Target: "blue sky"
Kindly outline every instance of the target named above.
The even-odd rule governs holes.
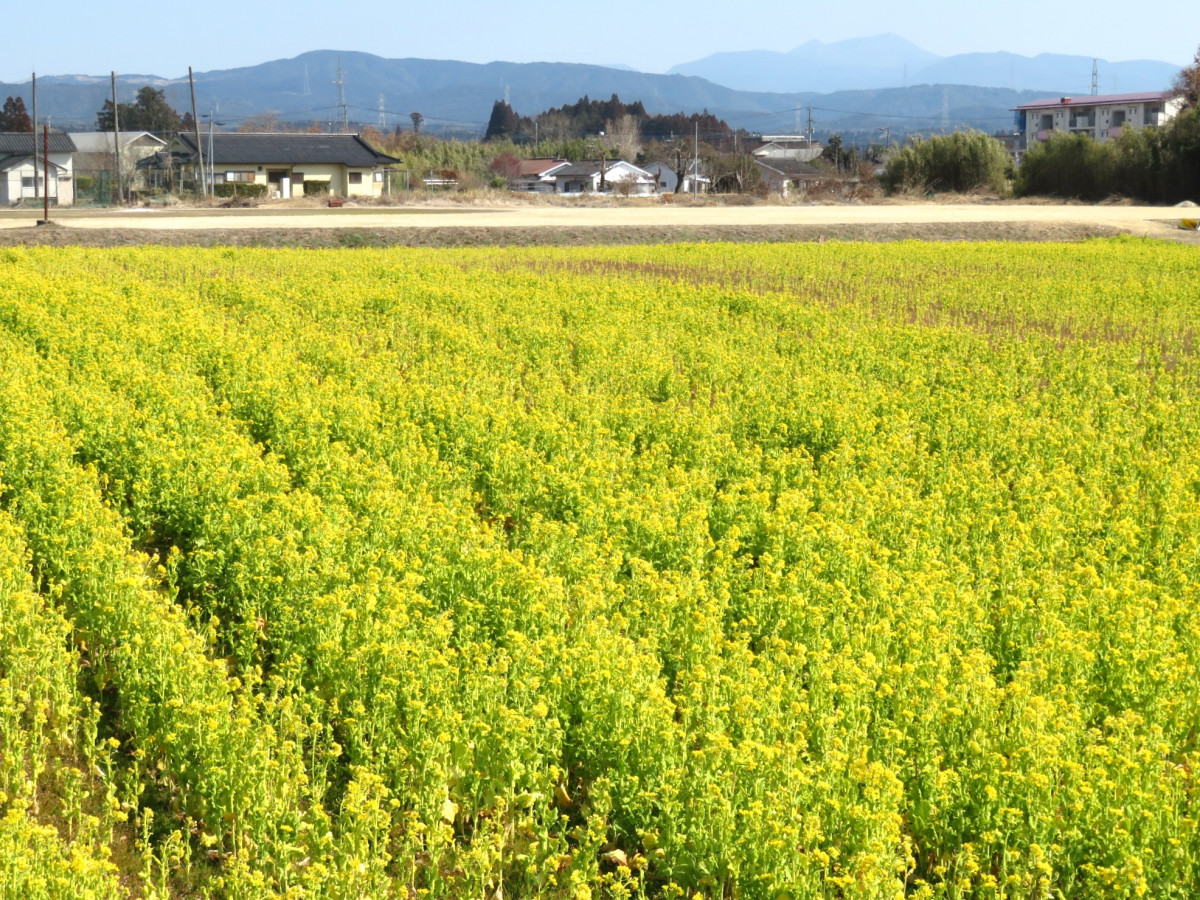
[[[358,50],[389,57],[456,59],[472,62],[540,60],[628,65],[652,73],[720,51],[760,49],[787,51],[811,39],[829,41],[892,32],[936,54],[1004,50],[1029,55],[1045,52],[1078,54],[1111,60],[1154,59],[1183,65],[1191,60],[1200,42],[1200,9],[1194,0],[1162,0],[1145,9],[1107,0],[1084,4],[1047,0],[981,0],[972,4],[939,0],[913,5],[887,0],[812,3],[772,0],[737,5],[726,0],[673,0],[559,4],[521,0],[463,0],[452,3],[401,3],[364,0],[348,4],[295,0],[288,5],[214,0],[201,4],[101,4],[91,0],[57,0],[45,29],[32,9],[18,40],[8,39],[0,58],[0,81],[24,81],[35,68],[40,75],[125,73],[179,77],[191,66],[200,71],[250,65],[315,49]]]

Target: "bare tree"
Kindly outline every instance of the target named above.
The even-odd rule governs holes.
[[[1195,108],[1200,106],[1200,49],[1198,49],[1192,65],[1185,67],[1177,74],[1172,86],[1174,90],[1183,96],[1185,104],[1188,108]]]
[[[623,114],[615,119],[607,121],[605,125],[604,145],[618,157],[630,161],[635,161],[637,156],[641,149],[640,128],[640,122],[637,117],[629,114]]]

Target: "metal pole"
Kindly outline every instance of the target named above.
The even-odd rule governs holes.
[[[37,179],[38,157],[39,159],[38,148],[39,137],[38,122],[37,96],[36,73],[32,73],[32,104],[34,143],[34,180],[35,200],[38,198],[39,190]]]
[[[122,180],[121,173],[121,161],[119,141],[119,123],[116,80],[115,70],[111,74],[113,113],[114,152],[116,184],[118,199],[122,199],[123,195],[121,187]]]
[[[197,172],[202,196],[208,196],[205,187],[203,154],[200,137],[192,67],[189,66],[189,76],[194,136],[198,163],[194,171]]]
[[[693,197],[694,201],[698,199],[699,167],[698,162],[698,131],[699,121],[698,118],[695,122],[694,151],[693,176]]]

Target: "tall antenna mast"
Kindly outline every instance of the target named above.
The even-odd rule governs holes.
[[[1098,59],[1094,58],[1093,63],[1091,77],[1091,95],[1098,95],[1099,85]]]
[[[342,133],[348,133],[348,111],[345,96],[345,81],[341,58],[339,57],[338,61],[337,76],[335,83],[337,87],[337,105],[341,113]]]

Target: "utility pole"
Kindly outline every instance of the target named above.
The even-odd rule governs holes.
[[[190,87],[194,138],[195,142],[198,164],[197,172],[200,184],[201,196],[207,196],[207,190],[204,177],[204,163],[199,131],[194,82],[192,67],[189,66],[189,81]]]
[[[113,111],[113,126],[116,191],[119,200],[123,200],[121,168],[121,158],[119,140],[119,122],[116,79],[115,71],[111,71],[111,76]]]
[[[34,179],[35,201],[38,197],[39,189],[37,175],[39,133],[38,128],[37,91],[36,73],[32,73],[32,110],[34,137]],[[48,155],[49,149],[47,144],[45,151]]]
[[[45,130],[44,139],[44,146],[46,151],[43,155],[44,184],[45,188],[43,192],[44,214],[44,220],[38,224],[51,225],[49,213],[49,124],[43,126]],[[36,182],[36,157],[35,159],[35,184]],[[35,144],[36,142],[36,129],[35,131]]]
[[[698,199],[699,169],[698,146],[698,141],[699,119],[696,119],[695,123],[694,138],[694,149],[693,172],[692,181],[693,179],[693,195],[694,201]]]
[[[808,149],[811,149],[811,145],[813,140],[813,131],[812,108],[807,106],[807,114],[806,137]]]

